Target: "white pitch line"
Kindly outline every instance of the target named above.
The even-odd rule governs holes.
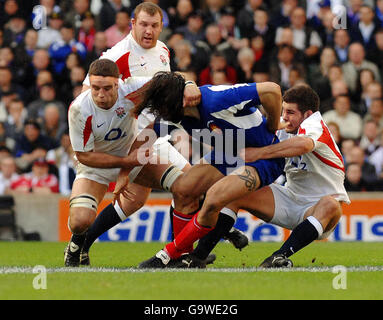
[[[218,268],[196,269],[174,269],[170,268],[162,269],[140,269],[132,267],[126,268],[91,267],[69,268],[60,267],[56,268],[46,268],[46,273],[136,273],[159,272],[206,272],[229,273],[239,273],[262,272],[309,272],[313,273],[324,272],[332,272],[334,267],[326,266],[328,267],[301,267],[273,269],[258,268],[254,267],[250,268]],[[0,267],[0,274],[27,274],[40,273],[42,269],[38,269],[38,272],[33,272],[34,267]],[[383,266],[350,266],[345,268],[349,272],[383,272]]]

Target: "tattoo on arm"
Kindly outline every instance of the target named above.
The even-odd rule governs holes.
[[[243,180],[245,181],[245,185],[249,192],[250,191],[255,191],[257,188],[257,180],[256,176],[253,175],[249,169],[245,169],[245,171],[243,174],[239,174],[238,177]]]

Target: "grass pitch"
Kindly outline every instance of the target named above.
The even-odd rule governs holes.
[[[63,253],[66,243],[33,242],[0,242],[0,299],[117,299],[140,300],[241,300],[276,299],[383,299],[383,243],[372,243],[350,242],[343,243],[315,242],[293,256],[294,269],[287,269],[262,270],[257,267],[264,259],[280,247],[280,243],[252,243],[241,252],[233,248],[230,244],[221,242],[214,251],[218,259],[205,270],[182,270],[178,269],[142,270],[135,268],[139,263],[155,254],[164,245],[160,243],[97,243],[90,250],[92,268],[63,268]],[[35,290],[33,284],[39,274],[33,272],[33,268],[38,265],[46,267],[46,289]],[[333,273],[333,267],[339,265],[346,267],[346,273]],[[344,288],[335,289],[337,283],[342,284]]]

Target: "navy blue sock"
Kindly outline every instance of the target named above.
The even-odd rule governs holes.
[[[298,225],[292,232],[289,237],[285,242],[280,249],[273,253],[276,254],[284,254],[287,258],[312,242],[318,238],[318,232],[314,226],[309,220],[306,219]]]
[[[83,251],[89,251],[89,249],[96,239],[114,226],[121,222],[121,219],[114,207],[113,204],[110,204],[102,210],[97,217],[86,233],[86,238],[83,247]]]

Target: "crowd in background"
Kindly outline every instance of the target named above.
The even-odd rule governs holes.
[[[171,70],[184,72],[185,76],[199,85],[273,81],[281,85],[282,91],[298,83],[308,83],[321,98],[320,110],[343,155],[346,166],[346,190],[351,191],[383,191],[383,0],[306,0],[156,0],[164,15],[164,28],[160,38],[171,49]],[[75,161],[68,134],[67,111],[72,100],[79,94],[90,63],[128,34],[133,10],[140,0],[46,0],[34,1],[0,0],[0,195],[11,192],[69,193],[75,176]],[[44,6],[45,17],[38,6]]]

